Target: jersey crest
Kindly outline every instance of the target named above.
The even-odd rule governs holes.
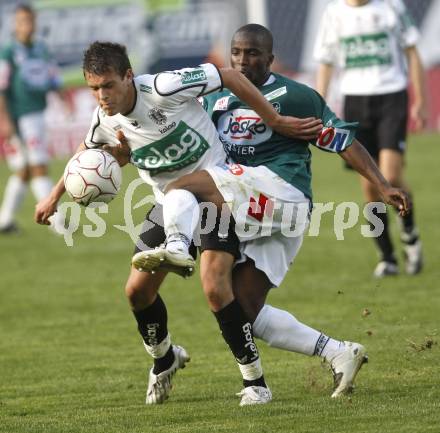
[[[155,107],[150,110],[148,114],[149,118],[157,124],[160,125],[165,125],[167,120],[167,116],[166,116],[164,111],[163,110],[156,107]]]

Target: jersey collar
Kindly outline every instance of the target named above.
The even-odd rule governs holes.
[[[262,87],[265,86],[272,84],[276,81],[276,77],[271,73],[267,80],[266,81],[262,86]]]

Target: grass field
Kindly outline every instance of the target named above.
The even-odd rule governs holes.
[[[171,275],[161,290],[169,311],[169,327],[175,341],[185,346],[193,357],[189,367],[177,374],[171,399],[165,405],[150,407],[144,405],[147,372],[150,364],[142,346],[123,291],[133,245],[129,237],[112,225],[123,224],[123,193],[111,205],[105,218],[107,229],[104,236],[91,239],[77,233],[72,247],[67,247],[63,239],[32,223],[33,201],[29,195],[19,218],[22,234],[0,238],[0,432],[62,433],[66,432],[139,433],[275,432],[316,433],[417,433],[440,432],[440,340],[439,331],[440,291],[439,217],[440,153],[439,136],[424,136],[410,139],[408,177],[416,194],[416,212],[425,248],[426,266],[422,274],[415,277],[400,276],[378,281],[370,278],[376,259],[373,242],[360,236],[360,224],[346,232],[345,241],[336,240],[332,227],[332,214],[324,215],[320,235],[306,238],[303,248],[282,287],[271,292],[270,303],[293,312],[300,320],[335,337],[363,342],[368,347],[370,362],[360,371],[354,396],[336,401],[330,400],[332,381],[330,372],[316,359],[272,349],[260,343],[265,375],[274,395],[273,403],[260,407],[240,408],[234,393],[242,389],[238,370],[205,303],[198,279],[184,280]],[[342,169],[340,158],[314,151],[314,188],[316,202],[361,201],[356,175]],[[4,185],[7,175],[6,166],[0,163],[0,185]],[[54,178],[62,172],[63,163],[53,165]],[[136,175],[131,170],[125,173],[124,186]],[[138,209],[135,217],[140,221],[145,209]],[[394,239],[398,235],[393,223]]]

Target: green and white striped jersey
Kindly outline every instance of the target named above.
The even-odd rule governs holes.
[[[370,95],[391,93],[403,90],[407,87],[407,71],[405,53],[405,48],[416,45],[419,35],[418,31],[408,13],[402,0],[371,0],[361,6],[349,6],[345,0],[333,0],[328,5],[323,14],[315,46],[314,56],[320,63],[333,64],[338,63],[341,68],[341,92],[345,95]]]

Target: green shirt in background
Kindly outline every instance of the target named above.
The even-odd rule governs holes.
[[[12,41],[11,43],[0,50],[0,90],[5,97],[10,116],[15,120],[24,115],[35,112],[43,111],[46,107],[46,96],[48,92],[59,88],[61,83],[56,66],[51,60],[49,53],[45,45],[40,42],[35,42],[29,45],[22,44],[17,41]]]

